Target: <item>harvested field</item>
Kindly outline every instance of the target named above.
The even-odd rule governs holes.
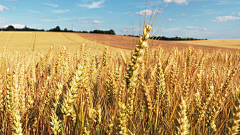
[[[196,49],[203,49],[207,50],[224,49],[229,48],[229,50],[236,49],[240,48],[240,39],[235,39],[237,40],[210,40],[204,41],[206,40],[196,41],[171,41],[153,40],[149,40],[149,42],[150,46],[157,47],[160,45],[164,49],[177,47],[179,49],[185,49],[189,47],[190,46]],[[75,33],[86,39],[100,43],[105,44],[107,44],[108,42],[109,46],[111,46],[119,48],[130,49],[135,48],[135,45],[138,44],[138,37],[134,37],[115,35],[100,34],[86,33]]]

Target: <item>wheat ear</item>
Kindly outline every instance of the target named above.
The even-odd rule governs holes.
[[[187,115],[187,107],[185,99],[182,97],[181,98],[181,102],[179,106],[180,108],[180,112],[178,113],[179,117],[178,122],[180,125],[180,127],[178,127],[178,134],[181,135],[190,135],[189,131],[189,127],[190,127]]]

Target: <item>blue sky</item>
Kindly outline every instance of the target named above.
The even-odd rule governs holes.
[[[46,30],[53,28],[58,25],[63,29],[66,28],[71,30],[73,26],[74,31],[88,31],[96,29],[106,30],[113,29],[118,35],[133,34],[132,30],[133,28],[135,36],[138,33],[140,24],[139,16],[141,17],[141,26],[144,21],[145,8],[146,2],[145,0],[0,0],[0,27],[5,27],[11,24],[17,27],[22,27],[26,26],[32,28],[42,28]],[[215,39],[240,39],[240,0],[164,0],[162,8],[159,14],[161,14],[164,8],[166,8],[154,28],[155,32],[155,35],[162,35],[170,37],[176,36]],[[155,0],[148,0],[146,14],[157,13],[157,11],[152,11]],[[158,29],[160,29],[162,25],[161,33],[156,33]],[[131,21],[131,15],[132,17],[132,24]]]

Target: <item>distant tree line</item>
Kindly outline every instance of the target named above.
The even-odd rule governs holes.
[[[52,28],[46,31],[60,32],[75,32],[77,31],[69,30],[66,28],[65,28],[62,30],[61,31],[60,26],[56,26],[55,28]]]
[[[26,26],[23,28],[15,28],[14,26],[10,25],[9,26],[5,28],[1,28],[1,30],[6,31],[47,31],[62,32],[75,32],[71,30],[67,30],[67,28],[66,28],[63,30],[61,30],[59,26],[57,26],[54,28],[48,29],[50,30],[39,29],[29,28]]]
[[[26,26],[23,28],[15,28],[15,27],[11,25],[7,26],[9,27],[3,28],[0,30],[7,31],[44,31],[59,32],[73,32],[88,33],[93,33],[104,34],[108,34],[115,35],[115,31],[111,29],[109,30],[104,31],[102,30],[94,30],[89,32],[87,31],[77,31],[69,30],[66,28],[65,27],[62,31],[60,27],[61,26],[57,26],[48,30],[40,29],[29,28]]]
[[[5,28],[1,28],[1,30],[6,31],[46,31],[43,29],[39,29],[29,28],[25,26],[24,28],[15,28],[14,26],[10,25],[9,26]]]
[[[7,26],[9,27],[3,28],[0,30],[7,31],[44,31],[61,32],[72,32],[89,33],[106,34],[108,34],[115,35],[115,31],[113,30],[112,29],[103,31],[104,30],[98,30],[88,31],[90,32],[86,31],[77,31],[69,30],[66,28],[65,27],[62,31],[60,27],[61,26],[57,26],[54,28],[52,28],[48,30],[40,29],[29,28],[26,26],[23,28],[15,28],[15,27],[11,25]],[[182,38],[177,36],[175,37],[171,37],[159,36],[157,37],[153,36],[155,37],[150,37],[150,39],[159,40],[176,41],[193,40],[208,40],[206,39],[202,39],[192,38],[186,37],[188,38]],[[123,35],[126,36],[138,37],[140,36],[128,35]]]
[[[172,37],[158,36],[159,37],[153,36],[155,37],[150,37],[150,39],[159,40],[173,41],[177,41],[192,40],[208,40],[206,39],[201,39],[186,37],[188,38],[183,38],[176,36],[177,37]],[[134,37],[138,37],[140,36],[126,35],[122,35],[125,36],[130,36]]]
[[[182,38],[177,36],[175,37],[167,37],[163,36],[159,36],[157,37],[152,37],[149,39],[160,40],[169,40],[174,41],[187,40],[208,40],[206,39],[201,39],[186,37],[188,38]]]
[[[108,34],[115,35],[115,31],[111,29],[109,30],[104,31],[102,30],[94,30],[89,32],[87,31],[79,31],[67,30],[67,28],[66,28],[63,30],[61,30],[59,26],[54,27],[56,28],[52,28],[47,31],[61,32],[72,32],[87,33],[93,33],[104,34]]]
[[[114,30],[110,29],[109,32],[107,29],[106,31],[100,30],[94,30],[89,32],[89,33],[93,33],[104,34],[108,34],[115,35],[115,34]]]

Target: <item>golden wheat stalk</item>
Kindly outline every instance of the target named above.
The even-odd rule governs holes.
[[[178,121],[178,122],[180,125],[178,128],[177,126],[178,130],[178,134],[181,135],[188,135],[190,134],[189,129],[190,127],[187,114],[187,107],[185,99],[182,97],[181,98],[181,103],[179,105],[180,109],[178,113],[179,116]]]
[[[239,127],[240,123],[239,125],[240,119],[240,102],[239,97],[236,97],[236,101],[238,105],[233,107],[235,107],[235,113],[233,113],[233,122],[232,127],[228,130],[230,130],[229,134],[234,135],[238,135],[239,133]],[[238,93],[237,95],[239,95]]]
[[[77,69],[76,74],[73,79],[71,85],[71,89],[68,90],[64,96],[62,107],[62,111],[66,116],[70,116],[73,111],[74,111],[73,108],[73,104],[75,103],[78,91],[78,89],[80,86],[80,84],[83,78],[82,77],[84,73],[83,72],[83,66],[80,65],[78,68],[78,71]]]

